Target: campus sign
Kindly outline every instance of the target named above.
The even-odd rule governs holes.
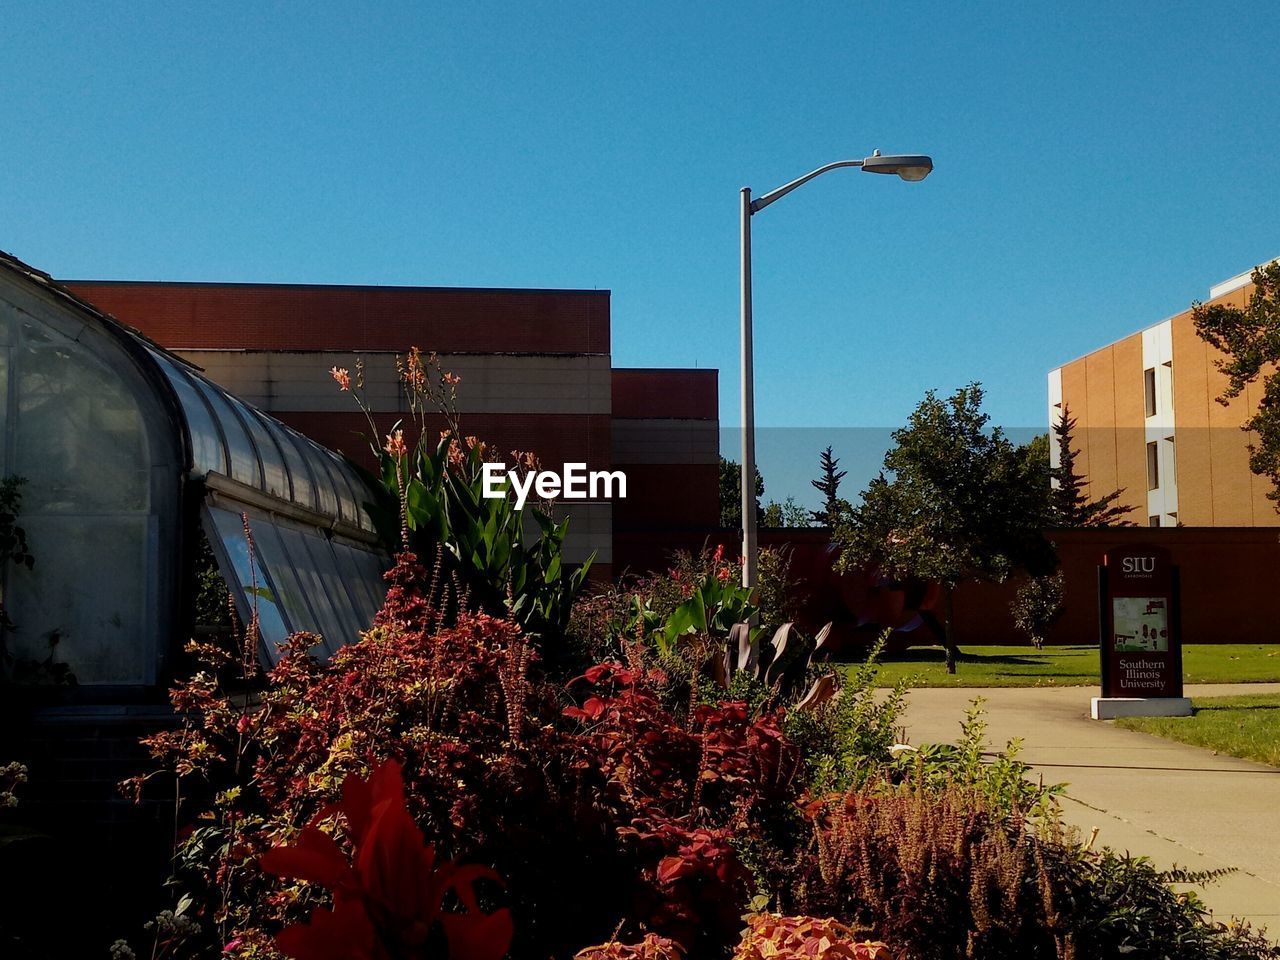
[[[1180,612],[1178,602],[1178,573],[1167,550],[1151,545],[1129,545],[1106,552],[1099,574],[1099,601],[1103,698],[1181,698],[1183,694]]]

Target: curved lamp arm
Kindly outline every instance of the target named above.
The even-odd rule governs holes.
[[[860,167],[864,165],[864,160],[843,160],[824,165],[752,201],[750,205],[750,212],[754,214],[768,205],[807,182],[833,169],[845,167]]]

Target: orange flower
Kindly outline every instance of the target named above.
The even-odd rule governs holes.
[[[451,372],[446,372],[442,374],[442,382],[447,385],[451,386],[455,386],[461,382],[461,377]]]
[[[398,459],[407,453],[407,448],[403,438],[403,430],[397,429],[386,436],[386,442],[383,449],[389,455]]]
[[[264,872],[320,884],[332,892],[334,908],[313,910],[309,923],[289,925],[275,938],[278,949],[296,960],[426,960],[429,936],[438,923],[453,957],[469,960],[500,960],[507,952],[513,933],[510,912],[503,908],[487,914],[479,908],[473,883],[482,878],[500,880],[494,872],[479,866],[461,866],[449,861],[437,863],[434,847],[428,844],[406,809],[401,768],[395,761],[382,763],[366,781],[350,775],[343,784],[340,807],[356,854],[350,863],[333,839],[312,825],[303,830],[296,845],[269,850],[260,860]],[[458,912],[444,911],[442,902],[451,892],[463,909]]]
[[[338,385],[342,391],[349,391],[351,384],[349,372],[347,368],[339,368],[335,366],[330,369],[331,376]]]
[[[420,389],[425,383],[425,372],[420,349],[415,346],[410,349],[404,371],[402,375],[406,383],[412,387]]]

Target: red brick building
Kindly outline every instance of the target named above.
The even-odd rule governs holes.
[[[594,550],[601,575],[661,563],[663,542],[687,541],[692,533],[719,526],[717,370],[614,369],[611,362],[610,292],[594,291],[264,284],[131,282],[76,280],[63,282],[75,293],[193,363],[219,385],[317,441],[356,458],[367,457],[368,425],[350,397],[338,392],[328,372],[334,366],[354,369],[357,355],[365,361],[365,396],[383,430],[408,412],[396,382],[395,356],[413,346],[438,352],[443,367],[462,376],[457,405],[464,430],[505,450],[534,450],[548,468],[581,461],[591,470],[622,469],[628,477],[627,498],[609,502],[565,502],[570,521],[570,559],[581,560]]]

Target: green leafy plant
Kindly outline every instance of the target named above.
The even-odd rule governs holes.
[[[1037,649],[1043,648],[1050,627],[1061,616],[1063,609],[1063,578],[1060,571],[1049,575],[1028,578],[1019,587],[1011,605],[1015,626],[1029,638]]]
[[[766,642],[761,642],[766,634],[744,622],[730,628],[724,653],[713,662],[713,672],[723,687],[733,690],[736,684],[745,684],[745,689],[759,691],[754,698],[764,705],[786,705],[795,710],[815,710],[837,693],[839,685],[833,672],[828,670],[815,677],[815,658],[821,655],[832,626],[828,623],[813,640],[805,636],[789,621],[779,627]]]
[[[791,711],[787,719],[787,733],[800,744],[807,768],[809,792],[815,796],[852,789],[880,776],[893,759],[893,747],[901,738],[900,729],[906,694],[906,680],[886,693],[877,687],[878,660],[890,633],[886,629],[872,647],[866,660],[850,671],[836,696],[826,700],[813,710]]]
[[[682,637],[693,636],[727,638],[734,625],[754,620],[758,610],[753,601],[751,589],[742,586],[733,565],[723,563],[724,550],[722,546],[717,549],[710,568],[692,584],[688,598],[678,604],[655,634],[659,650],[664,654],[670,654]]]
[[[518,509],[510,496],[485,497],[483,467],[492,458],[489,446],[473,436],[463,435],[456,405],[459,376],[441,369],[436,354],[423,355],[416,347],[398,361],[399,379],[410,410],[409,426],[417,441],[405,439],[405,422],[396,423],[381,444],[371,438],[370,447],[379,464],[378,478],[386,494],[380,504],[373,504],[383,538],[391,549],[406,549],[421,557],[435,556],[438,544],[450,569],[459,573],[469,592],[463,600],[491,614],[511,616],[529,636],[560,639],[567,628],[574,600],[583,586],[596,554],[574,568],[563,559],[568,520],[555,521],[550,503]],[[334,368],[330,372],[340,389],[351,393],[369,421],[373,437],[379,436],[370,407],[363,398],[363,367],[358,365],[354,384],[349,370]],[[511,451],[518,473],[525,475],[538,468],[537,458],[528,452]],[[445,427],[434,441],[429,427],[432,418],[442,419]]]
[[[956,787],[973,791],[981,797],[988,808],[1009,816],[1024,816],[1039,822],[1056,820],[1058,813],[1055,799],[1065,791],[1065,784],[1046,785],[1041,781],[1029,778],[1030,768],[1018,758],[1022,742],[1016,738],[1007,742],[1003,751],[991,751],[987,744],[987,724],[983,697],[976,697],[970,704],[961,723],[961,737],[955,744],[932,744],[896,750],[892,766],[898,779],[912,782],[925,789],[940,792]]]

